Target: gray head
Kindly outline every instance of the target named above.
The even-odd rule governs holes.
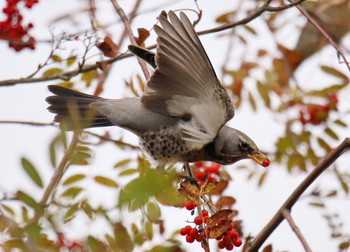
[[[231,128],[227,126],[223,126],[214,141],[214,155],[216,160],[212,160],[222,164],[231,164],[236,162],[242,159],[252,159],[258,163],[263,166],[268,166],[270,162],[267,158],[258,148],[254,141],[241,131]]]

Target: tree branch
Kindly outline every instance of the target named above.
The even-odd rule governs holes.
[[[340,145],[326,156],[321,162],[302,182],[294,191],[284,203],[269,222],[257,236],[252,241],[248,250],[250,252],[256,252],[262,245],[265,241],[284,219],[283,215],[283,211],[288,210],[292,208],[299,198],[305,191],[325,170],[334,162],[346,151],[350,149],[350,138],[346,138]]]
[[[44,208],[46,205],[50,196],[57,186],[69,165],[69,162],[72,155],[79,141],[79,138],[80,132],[74,132],[72,140],[61,161],[59,165],[45,190],[43,195],[39,203],[39,204],[44,207],[40,210],[37,210],[31,222],[34,223],[38,222],[38,221],[43,214],[44,210]]]
[[[285,209],[282,213],[284,218],[287,220],[290,226],[297,236],[302,244],[306,252],[312,252],[312,251],[303,235],[301,233],[299,228],[295,223],[291,215],[290,214],[290,210]]]
[[[134,35],[133,34],[129,21],[124,11],[121,7],[116,0],[111,0],[112,3],[114,7],[124,24],[126,30],[129,36],[131,44],[136,45],[137,45],[137,43]],[[147,68],[146,64],[143,60],[138,57],[137,56],[138,63],[139,63],[144,75],[147,81],[148,80],[150,79],[150,74]]]
[[[197,32],[198,35],[201,35],[218,32],[233,28],[239,25],[246,24],[253,20],[259,16],[266,11],[272,12],[277,11],[284,10],[295,6],[307,0],[299,0],[290,4],[274,7],[269,6],[272,0],[267,0],[261,7],[256,10],[249,16],[238,21],[220,26],[215,28],[205,30]],[[66,80],[71,78],[81,73],[82,73],[94,70],[98,68],[98,64],[90,64],[74,70],[48,76],[39,77],[35,78],[29,78],[9,79],[0,81],[0,86],[9,86],[19,84],[41,82],[60,79]],[[108,64],[111,64],[119,60],[133,56],[135,56],[131,53],[124,53],[113,58],[104,61]],[[152,45],[146,48],[149,49],[154,49],[157,45]],[[112,0],[110,1],[116,1]]]

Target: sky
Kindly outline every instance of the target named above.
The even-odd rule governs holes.
[[[0,167],[0,197],[12,196],[18,189],[31,192],[35,198],[40,199],[42,191],[33,184],[21,168],[20,157],[26,157],[36,165],[45,183],[49,181],[53,173],[48,154],[48,144],[59,131],[54,127],[38,127],[13,124],[0,124],[0,159],[3,163]],[[239,218],[243,219],[245,234],[256,235],[269,220],[284,201],[307,174],[296,173],[288,174],[285,168],[277,164],[271,164],[269,174],[263,187],[258,188],[256,180],[248,181],[245,172],[231,166],[225,167],[235,179],[226,193],[231,193],[237,200],[236,208],[240,211]],[[6,87],[0,87],[0,121],[13,120],[40,122],[51,122],[53,116],[46,109],[45,97],[49,95],[46,85],[58,83],[56,81],[29,84],[22,84]],[[82,12],[73,17],[78,20],[78,25],[72,28],[70,23],[64,22],[48,27],[48,24],[53,18],[67,13],[67,6],[75,15],[75,10],[79,10],[84,2],[64,0],[58,1],[41,1],[32,10],[25,12],[25,17],[35,23],[34,36],[43,40],[50,39],[50,33],[58,34],[76,29],[85,30],[88,26],[88,17]],[[264,151],[272,151],[277,137],[283,134],[284,129],[279,120],[267,111],[261,110],[257,114],[247,106],[243,106],[237,112],[233,120],[228,124],[248,133]],[[302,198],[293,209],[292,215],[314,252],[333,251],[338,241],[330,240],[327,224],[321,217],[322,211],[308,206],[309,200]],[[24,77],[35,71],[40,62],[44,62],[50,49],[50,45],[42,42],[35,51],[26,50],[20,53],[9,50],[6,43],[0,40],[0,80]],[[91,164],[87,167],[72,167],[70,172],[75,173],[81,171],[94,175],[116,176],[111,167],[117,161],[130,156],[129,152],[117,152],[112,144],[106,144],[94,150]],[[113,71],[105,86],[104,97],[115,98],[130,96],[130,92],[124,89],[122,83],[140,70],[135,58],[130,58],[114,64]],[[299,241],[286,222],[283,222],[264,244],[272,243],[278,251],[303,251]],[[220,49],[227,47],[228,39],[220,38],[220,34],[209,34],[200,38],[219,76],[226,52]],[[220,1],[220,5],[209,0],[198,2],[205,13],[198,27],[199,30],[215,26],[215,17],[233,7],[226,1]],[[144,27],[148,29],[156,22],[155,18],[158,12],[157,4],[148,0],[143,3],[140,9],[149,11],[136,19],[133,27]],[[169,221],[169,229],[180,228],[186,224],[185,220],[191,218],[188,212],[173,208],[164,207],[163,218]],[[106,198],[113,198],[113,190],[102,187],[92,187],[86,182],[88,198],[96,205],[106,202]],[[321,74],[310,73],[305,70],[297,73],[298,80],[310,83],[310,87],[318,85],[327,77]],[[114,23],[117,17],[108,0],[99,2],[99,7],[106,23]],[[317,55],[314,66],[331,61],[333,65],[338,65],[333,48],[327,48]],[[293,25],[302,25],[304,21],[301,17],[292,24],[286,25],[285,31],[280,34],[280,39],[288,35],[287,45],[292,47],[298,36],[293,34]],[[334,200],[330,210],[339,211],[345,216],[350,212],[350,204],[348,195],[346,199]],[[122,137],[130,143],[137,144],[137,137],[119,128],[108,129],[114,138]],[[171,1],[165,9],[195,8],[193,1]],[[331,187],[336,185],[331,173],[327,172],[318,179],[316,184]],[[251,23],[266,41],[259,39],[257,43],[268,43],[269,38],[262,24],[258,20]],[[78,230],[81,224],[89,225],[84,232],[103,232],[104,223],[88,224],[83,222],[74,227]],[[250,57],[249,52],[241,51],[239,44],[236,40],[237,52],[230,59],[230,65],[235,66],[235,60],[243,56]],[[347,169],[350,155],[346,154],[337,162],[339,169]],[[64,45],[61,53],[65,54],[74,47],[79,46],[78,42]],[[119,1],[126,12],[131,9],[130,1]],[[185,245],[192,251],[201,251],[198,244]],[[122,26],[119,24],[111,26],[115,34],[119,34]],[[350,219],[345,217],[344,230],[350,231]],[[286,12],[286,17],[295,15],[291,10]],[[251,161],[243,161],[242,164],[253,165]],[[105,129],[97,129],[93,132],[102,133]],[[350,99],[348,94],[340,99]],[[344,137],[350,133],[344,131],[342,135]],[[315,188],[313,184],[306,194]],[[255,167],[262,172],[265,168]],[[83,235],[84,231],[75,235]],[[112,207],[114,201],[109,201]],[[268,50],[273,51],[272,45]],[[343,106],[350,106],[348,102]],[[81,44],[78,50],[82,51]],[[86,28],[82,23],[86,22]]]

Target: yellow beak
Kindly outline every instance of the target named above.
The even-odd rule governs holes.
[[[265,167],[269,166],[270,162],[267,157],[263,153],[259,152],[254,152],[256,153],[248,154],[248,157],[252,159],[258,163],[259,164]]]

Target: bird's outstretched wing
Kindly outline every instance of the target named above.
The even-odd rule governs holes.
[[[190,147],[195,148],[200,148],[213,140],[222,126],[230,119],[234,116],[234,110],[229,97],[226,91],[221,85],[217,77],[209,59],[190,21],[186,15],[180,12],[180,20],[171,10],[168,14],[169,21],[164,15],[159,15],[159,20],[162,27],[155,25],[154,28],[158,36],[157,41],[158,44],[155,57],[156,69],[149,81],[141,100],[145,107],[152,111],[164,114],[183,118],[180,125],[183,134],[183,138]]]

